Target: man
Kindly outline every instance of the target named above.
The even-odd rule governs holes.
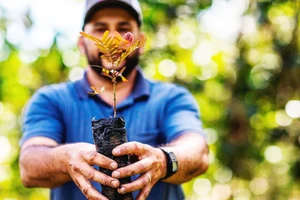
[[[120,65],[120,69],[126,66],[124,74],[129,82],[117,84],[117,102],[118,116],[124,116],[129,142],[115,148],[112,153],[116,156],[128,154],[137,156],[138,160],[125,168],[118,168],[116,162],[96,152],[94,147],[91,129],[91,118],[106,118],[113,115],[113,102],[111,81],[102,75],[93,65],[110,68],[109,63],[101,59],[97,47],[86,38],[80,37],[78,45],[81,52],[86,55],[89,64],[82,79],[78,81],[58,84],[43,87],[32,97],[25,110],[21,144],[20,165],[22,182],[27,187],[42,187],[51,188],[51,199],[72,200],[87,199],[108,199],[100,193],[102,184],[117,188],[119,193],[133,192],[135,199],[180,200],[185,198],[179,185],[207,171],[208,165],[208,149],[203,135],[196,103],[190,94],[183,88],[175,85],[149,81],[145,79],[137,65],[140,49],[127,57]],[[138,40],[141,36],[140,27],[142,18],[139,3],[135,0],[87,0],[83,31],[87,33],[100,37],[106,29],[112,33],[117,30],[121,35],[129,31]],[[105,91],[97,96],[89,96],[90,86],[98,88],[105,86]],[[92,166],[98,166],[113,170],[112,177],[107,176],[97,170]],[[133,182],[121,186],[118,178],[132,176]]]

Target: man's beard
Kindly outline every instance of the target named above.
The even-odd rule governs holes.
[[[103,55],[100,51],[97,58],[94,57],[89,54],[88,50],[85,45],[85,49],[87,54],[87,58],[88,62],[91,67],[99,76],[104,77],[109,79],[111,78],[102,75],[103,61],[102,63],[101,55]],[[126,67],[122,74],[126,79],[129,75],[135,68],[138,64],[139,60],[139,57],[138,52],[133,52],[133,54],[125,59],[125,63],[124,67]]]

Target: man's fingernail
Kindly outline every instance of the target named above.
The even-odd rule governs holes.
[[[112,173],[112,177],[117,178],[121,177],[120,176],[120,172],[116,171],[115,171]]]
[[[113,163],[110,164],[110,166],[112,169],[116,169],[117,168],[117,164],[113,162]]]
[[[120,150],[118,149],[114,149],[113,152],[113,154],[119,154],[120,152]]]
[[[118,187],[118,182],[116,180],[112,180],[111,183],[112,186],[114,187]]]
[[[124,194],[126,191],[127,190],[123,187],[121,187],[119,191],[120,191],[120,193]]]

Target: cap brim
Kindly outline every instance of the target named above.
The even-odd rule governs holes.
[[[92,17],[95,13],[97,11],[104,8],[122,8],[128,11],[134,18],[137,22],[139,27],[141,24],[141,22],[139,18],[139,14],[135,11],[135,9],[131,7],[131,6],[124,2],[120,1],[110,1],[106,0],[108,1],[103,1],[99,2],[91,7],[86,13],[84,20],[84,25],[90,21]]]

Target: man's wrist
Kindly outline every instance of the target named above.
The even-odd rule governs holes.
[[[161,148],[158,147],[157,149],[160,155],[159,156],[159,157],[161,161],[162,166],[161,164],[162,171],[161,169],[162,172],[160,180],[161,179],[163,179],[167,174],[167,158],[164,152]]]

